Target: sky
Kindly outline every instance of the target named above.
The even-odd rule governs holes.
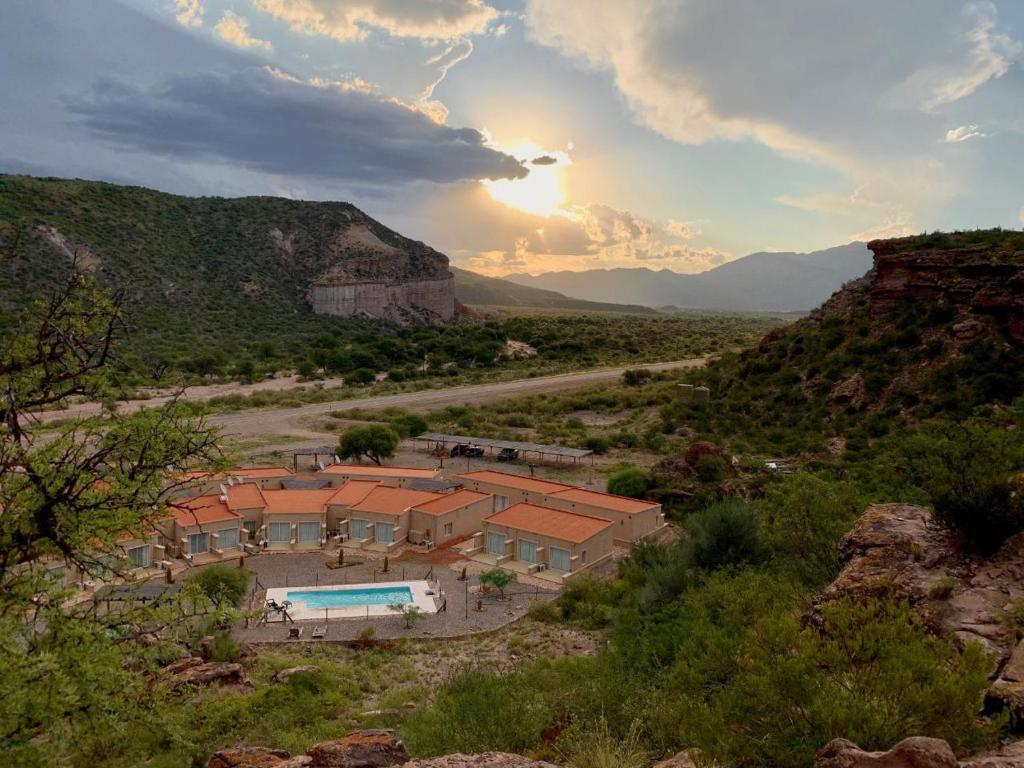
[[[445,252],[455,265],[491,275],[630,266],[698,273],[757,250],[809,251],[853,241],[939,230],[1024,226],[1024,0],[339,0],[4,0],[0,8],[0,171],[108,180],[192,195],[268,195],[351,202],[388,226]]]

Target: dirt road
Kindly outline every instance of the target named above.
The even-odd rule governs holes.
[[[577,373],[422,391],[393,395],[343,400],[308,405],[300,407],[269,410],[250,410],[211,416],[210,422],[222,426],[225,436],[240,437],[275,435],[287,435],[311,441],[320,440],[326,444],[335,442],[337,435],[323,432],[316,428],[316,419],[332,412],[355,408],[377,410],[392,407],[398,407],[417,412],[426,412],[452,405],[466,404],[470,405],[523,395],[570,390],[619,379],[626,367],[582,371]],[[706,361],[706,357],[687,360],[642,366],[654,371],[703,366]]]

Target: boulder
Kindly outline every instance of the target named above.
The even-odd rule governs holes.
[[[697,763],[695,763],[692,750],[685,750],[665,760],[656,763],[652,768],[697,768]]]
[[[984,712],[991,714],[1007,711],[1011,728],[1016,731],[1024,730],[1024,683],[1012,682],[1001,679],[994,682],[986,692],[984,702]]]
[[[1024,683],[1024,640],[1021,640],[1016,646],[1002,670],[1000,676],[1004,680],[1009,682]]]
[[[814,768],[959,768],[959,764],[955,755],[945,741],[926,737],[910,737],[900,742],[887,752],[864,752],[856,744],[844,739],[835,739],[827,744],[815,757]]]
[[[699,460],[706,455],[712,455],[722,458],[728,466],[731,463],[729,457],[725,455],[724,451],[713,443],[706,441],[694,441],[688,448],[685,454],[685,462],[691,467],[696,467]]]
[[[389,730],[363,730],[353,732],[341,739],[316,743],[307,750],[307,754],[311,759],[310,768],[385,768],[403,765],[410,757],[402,741]]]
[[[247,681],[241,664],[229,662],[203,662],[199,659],[199,663],[191,663],[174,671],[170,670],[173,678],[173,687],[177,689],[187,686],[203,686],[215,683],[222,684],[245,684]],[[195,658],[187,660],[194,662]]]
[[[853,376],[836,384],[829,394],[829,399],[833,404],[844,406],[855,411],[863,408],[866,398],[865,382],[862,374],[858,373]]]
[[[308,673],[315,673],[319,671],[319,668],[313,665],[299,665],[299,666],[283,669],[277,672],[272,678],[274,683],[281,683],[285,682],[291,677],[297,674]]]
[[[1019,768],[1024,765],[1024,741],[1018,741],[1004,746],[997,750],[970,758],[961,763],[962,768]]]
[[[515,754],[492,752],[473,755],[455,754],[440,757],[409,761],[401,768],[560,768],[556,765],[543,761],[537,761]]]
[[[250,747],[244,746],[223,749],[215,753],[208,762],[208,768],[276,768],[281,765],[291,757],[287,751],[262,747]]]

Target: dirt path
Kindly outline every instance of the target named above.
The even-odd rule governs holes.
[[[403,408],[416,412],[426,412],[452,405],[470,405],[524,395],[577,389],[599,383],[616,381],[627,368],[617,367],[550,376],[382,396],[342,400],[283,409],[239,411],[210,417],[210,422],[221,426],[227,437],[243,437],[278,434],[324,441],[333,444],[337,438],[335,434],[323,432],[316,428],[316,418],[333,412],[354,408],[377,410],[393,407]],[[648,365],[643,367],[655,371],[704,366],[706,357],[687,360]]]

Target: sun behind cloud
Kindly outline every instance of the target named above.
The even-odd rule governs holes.
[[[524,162],[531,170],[525,178],[516,179],[484,180],[483,184],[492,198],[501,203],[538,216],[547,217],[558,214],[565,214],[563,207],[566,201],[565,182],[565,168],[572,163],[566,152],[547,150],[529,139],[507,144],[498,143],[491,140],[491,146]]]

